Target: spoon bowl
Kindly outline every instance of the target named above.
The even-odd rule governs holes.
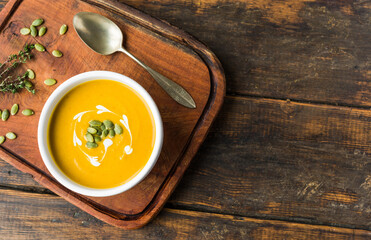
[[[109,55],[117,51],[122,45],[123,39],[123,35],[121,31],[117,25],[110,20],[98,14],[87,12],[79,12],[73,19],[73,24],[79,36],[86,44],[89,47],[96,52],[103,55]],[[99,24],[96,23],[99,22]]]
[[[103,16],[95,13],[87,12],[81,12],[74,15],[73,22],[74,28],[81,39],[87,46],[96,52],[103,55],[109,55],[118,51],[123,52],[148,71],[148,72],[157,82],[175,101],[184,106],[190,108],[196,108],[196,104],[191,96],[183,87],[154,70],[138,59],[122,47],[123,39],[123,35],[119,27],[114,22]]]

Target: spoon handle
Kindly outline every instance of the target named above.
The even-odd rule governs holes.
[[[156,81],[175,101],[184,106],[190,108],[196,108],[196,105],[193,99],[189,93],[182,87],[173,81],[167,78],[161,74],[151,68],[139,60],[125,49],[124,48],[120,48],[119,50],[127,55],[131,58],[150,73],[151,75]]]

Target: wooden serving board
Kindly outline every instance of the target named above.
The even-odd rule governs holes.
[[[0,14],[0,59],[5,60],[8,55],[19,51],[25,43],[42,43],[48,51],[42,53],[34,51],[35,58],[26,63],[26,67],[34,70],[36,74],[35,84],[36,95],[23,91],[17,94],[1,93],[0,109],[9,109],[15,103],[20,104],[20,110],[31,107],[35,112],[35,116],[27,117],[20,114],[10,117],[8,121],[0,123],[0,136],[9,131],[15,132],[19,136],[15,141],[8,140],[0,147],[0,157],[17,168],[32,175],[35,180],[75,205],[96,217],[110,224],[127,229],[139,228],[150,221],[160,210],[175,188],[204,139],[214,119],[222,104],[225,92],[225,79],[222,67],[213,53],[204,45],[185,32],[163,21],[156,19],[126,5],[117,2],[96,0],[92,1],[67,0],[62,1],[24,0],[10,0]],[[58,85],[74,75],[91,70],[108,70],[123,74],[137,81],[150,93],[160,110],[164,125],[164,144],[159,160],[150,174],[138,185],[126,192],[115,196],[101,198],[84,196],[70,191],[58,183],[49,173],[43,163],[38,149],[37,136],[37,129],[40,113],[46,100]],[[147,72],[124,54],[118,53],[108,56],[102,56],[89,49],[78,37],[73,28],[72,21],[74,15],[82,11],[95,12],[104,15],[118,24],[125,36],[124,46],[137,57],[159,72],[180,84],[191,93],[197,105],[197,109],[188,109],[176,103],[159,87]],[[23,27],[29,27],[33,20],[39,17],[43,18],[48,29],[43,37],[22,36],[18,31]],[[59,82],[50,88],[42,83],[45,78],[55,78]],[[65,23],[70,27],[66,35],[59,36],[59,27]],[[53,49],[60,49],[65,55],[61,58],[56,58],[51,55]]]

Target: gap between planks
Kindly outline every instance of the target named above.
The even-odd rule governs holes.
[[[364,110],[371,110],[371,107],[367,106],[363,106],[347,104],[337,103],[327,102],[325,101],[305,100],[293,98],[283,98],[268,96],[249,94],[243,94],[237,93],[227,92],[225,97],[228,98],[237,98],[246,99],[250,98],[261,99],[273,100],[282,101],[288,101],[296,103],[307,104],[313,105],[328,106],[343,107],[348,108],[352,108]]]

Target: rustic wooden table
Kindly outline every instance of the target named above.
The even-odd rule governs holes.
[[[125,0],[124,2],[184,29],[208,45],[216,54],[224,66],[227,78],[227,95],[224,106],[209,135],[177,189],[158,217],[144,228],[127,231],[106,224],[85,213],[36,183],[28,176],[0,160],[0,239],[42,239],[52,237],[58,239],[257,239],[371,239],[371,90],[369,57],[371,53],[371,2],[366,0],[351,1],[307,0],[250,0],[200,1],[178,0]],[[8,1],[0,0],[0,8]]]

